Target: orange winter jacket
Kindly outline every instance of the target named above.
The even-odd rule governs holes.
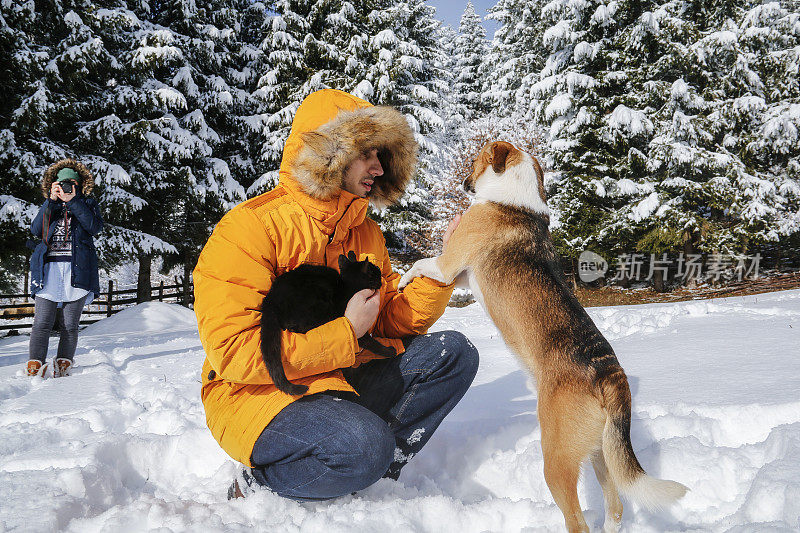
[[[362,100],[340,91],[324,90],[311,94],[298,108],[281,162],[279,185],[271,191],[240,204],[222,218],[204,248],[194,271],[195,307],[200,338],[207,356],[202,369],[202,397],[209,429],[225,451],[236,460],[250,467],[253,445],[267,424],[285,407],[298,398],[279,392],[269,377],[260,352],[260,306],[275,277],[304,263],[324,264],[338,269],[338,256],[343,253],[370,254],[383,273],[380,314],[371,332],[379,341],[404,351],[400,337],[424,333],[442,315],[453,288],[427,278],[418,278],[398,293],[399,275],[392,270],[384,239],[378,225],[366,216],[369,201],[341,189],[341,174],[353,159],[372,146],[380,148],[386,181],[374,184],[375,203],[391,203],[398,198],[414,171],[416,152],[413,134],[401,114],[389,108],[374,107]],[[348,318],[341,317],[303,334],[282,332],[282,355],[286,375],[291,381],[309,386],[308,395],[327,390],[353,391],[339,369],[353,366],[373,357],[368,353],[357,353],[358,343]]]

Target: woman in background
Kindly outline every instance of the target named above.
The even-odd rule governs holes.
[[[99,292],[98,260],[93,238],[104,227],[97,201],[89,197],[95,182],[87,167],[73,159],[64,159],[52,165],[45,171],[41,186],[46,199],[31,226],[31,232],[40,239],[31,256],[31,293],[35,298],[34,322],[30,339],[27,375],[44,377],[48,369],[46,362],[49,338],[55,319],[57,307],[63,307],[63,320],[58,348],[52,371],[54,377],[69,376],[77,344],[79,320],[83,307],[92,301]]]

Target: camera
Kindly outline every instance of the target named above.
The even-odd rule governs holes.
[[[59,183],[61,188],[65,194],[69,194],[73,193],[74,186],[74,182],[70,181],[63,181]]]

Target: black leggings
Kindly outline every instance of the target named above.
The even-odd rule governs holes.
[[[34,321],[30,337],[29,354],[30,359],[45,362],[48,349],[49,338],[55,319],[58,303],[36,296]],[[58,348],[57,358],[63,358],[72,361],[76,350],[80,317],[86,296],[78,300],[63,303],[63,321]]]

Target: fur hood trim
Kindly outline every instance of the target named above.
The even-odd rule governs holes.
[[[87,196],[91,193],[94,187],[94,180],[92,174],[85,165],[71,158],[67,158],[59,161],[51,165],[44,173],[41,184],[42,193],[45,198],[49,198],[51,185],[57,179],[57,175],[60,170],[67,167],[71,168],[79,174],[81,180],[82,190],[82,195]]]
[[[342,111],[333,119],[313,131],[302,133],[303,146],[299,152],[293,168],[293,176],[308,194],[317,199],[326,200],[335,196],[341,191],[346,170],[350,163],[372,148],[378,148],[378,156],[384,171],[383,175],[376,178],[369,200],[378,209],[397,203],[416,170],[417,156],[417,145],[414,134],[405,117],[395,109],[383,106],[375,107],[370,106],[348,111]]]

